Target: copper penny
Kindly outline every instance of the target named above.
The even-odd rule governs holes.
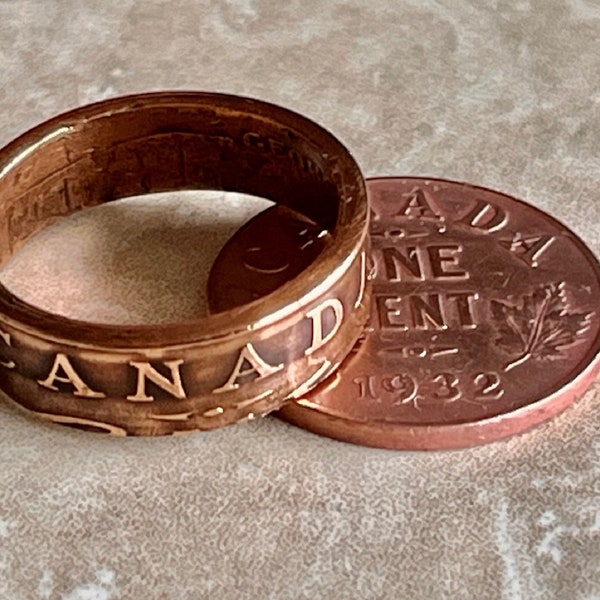
[[[208,301],[211,312],[219,312],[242,306],[274,291],[285,282],[292,279],[308,268],[327,245],[331,245],[331,234],[313,221],[293,210],[281,205],[276,205],[259,214],[240,229],[228,244],[223,247],[218,258],[211,269],[207,286]],[[237,242],[241,241],[244,245],[242,252]]]
[[[286,420],[317,433],[348,442],[393,449],[447,449],[477,445],[523,431],[565,409],[588,387],[598,371],[600,315],[600,265],[588,248],[560,222],[528,204],[492,190],[456,182],[413,178],[380,178],[367,181],[372,217],[370,228],[373,292],[370,322],[361,341],[333,376],[299,401],[288,403],[277,413]],[[266,253],[272,233],[262,226],[270,217],[264,213],[233,237],[217,260],[215,269],[234,269],[247,248],[260,244]],[[285,282],[286,270],[269,277],[272,286]],[[258,274],[246,273],[249,280]]]

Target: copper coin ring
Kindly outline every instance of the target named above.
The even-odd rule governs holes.
[[[298,401],[285,404],[278,414],[286,420],[317,433],[348,442],[392,449],[445,449],[475,446],[521,432],[562,411],[584,392],[598,372],[600,339],[600,265],[592,253],[575,235],[555,219],[528,204],[498,192],[452,181],[411,178],[380,178],[366,182],[372,212],[370,230],[373,291],[370,320],[363,337],[333,376]],[[269,209],[235,235],[216,260],[214,270],[239,269],[240,258],[251,246],[277,255],[277,248],[269,248],[275,209]],[[272,289],[286,280],[286,272],[262,275]],[[289,231],[290,214],[280,213],[281,229]],[[228,303],[221,298],[220,309]]]
[[[161,92],[114,98],[66,112],[30,130],[0,150],[0,226],[0,266],[33,234],[65,215],[115,199],[167,190],[200,189],[239,191],[264,197],[308,216],[334,241],[317,256],[311,270],[280,287],[275,294],[231,311],[202,318],[162,324],[114,325],[68,319],[23,302],[0,283],[0,389],[28,412],[46,420],[115,435],[160,435],[212,429],[236,423],[275,409],[292,394],[306,392],[322,380],[350,353],[368,318],[368,296],[363,285],[368,222],[368,207],[364,180],[353,158],[335,137],[315,123],[284,108],[248,98],[200,92]],[[335,332],[327,328],[326,316],[335,310]]]

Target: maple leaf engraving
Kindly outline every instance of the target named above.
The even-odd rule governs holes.
[[[490,304],[492,315],[497,327],[498,335],[496,342],[499,348],[506,353],[516,355],[516,358],[505,366],[503,370],[508,371],[532,358],[553,360],[564,356],[564,350],[578,342],[578,336],[589,328],[591,313],[570,312],[565,294],[564,283],[551,283],[522,296],[517,304],[493,299]]]

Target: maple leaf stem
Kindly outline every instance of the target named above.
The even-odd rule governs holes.
[[[542,329],[543,322],[545,318],[548,307],[550,303],[550,294],[547,294],[542,303],[539,310],[530,336],[526,345],[524,353],[518,358],[506,365],[504,370],[507,372],[518,366],[531,358],[533,351],[539,339]]]
[[[504,371],[507,372],[518,366],[523,363],[531,357],[531,352],[527,352],[523,354],[520,357],[509,363],[504,367]]]
[[[514,317],[510,315],[507,319],[507,321],[512,330],[518,335],[522,342],[525,348],[528,344],[528,341],[526,337],[525,337],[516,323]]]
[[[521,353],[503,369],[509,371],[531,359],[550,359],[562,356],[563,350],[581,342],[578,336],[590,328],[590,313],[585,313],[569,311],[570,307],[564,295],[564,282],[562,283],[552,283],[522,296],[520,304],[508,304],[500,302],[500,307],[494,305],[494,318],[499,321],[504,315],[505,321],[499,326],[500,342],[510,351],[512,346],[515,352],[519,352],[519,343],[514,334],[521,340]]]
[[[541,333],[542,329],[543,322],[545,318],[548,306],[550,302],[550,296],[551,295],[547,294],[543,301],[534,324],[532,332],[525,350],[525,354],[530,356],[538,341]]]

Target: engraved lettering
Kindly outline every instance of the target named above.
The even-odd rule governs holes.
[[[426,358],[433,359],[450,355],[454,355],[459,353],[459,348],[452,346],[444,346],[432,345],[424,346],[416,345],[414,346],[395,346],[385,347],[378,351],[379,354],[398,354],[405,358],[415,358],[422,359]]]
[[[243,140],[244,144],[248,147],[253,147],[258,149],[267,151],[270,150],[269,145],[269,139],[265,138],[259,134],[254,132],[248,132],[243,135]]]
[[[336,298],[330,298],[311,310],[307,312],[306,317],[312,320],[312,339],[310,347],[305,352],[306,355],[310,355],[323,346],[334,337],[341,326],[344,314],[344,310],[342,302]],[[330,311],[334,318],[334,323],[330,330],[326,335],[324,332],[324,327],[323,318],[325,311]]]
[[[453,292],[445,294],[411,294],[404,296],[380,294],[375,294],[376,307],[381,329],[390,328],[404,330],[415,329],[432,330],[445,330],[452,326],[464,329],[474,329],[477,325],[473,308],[475,300],[480,296],[474,292]]]
[[[401,303],[402,298],[395,295],[389,295],[375,294],[375,298],[377,309],[377,313],[379,317],[380,328],[394,328],[404,330],[408,330],[408,326],[402,318]]]
[[[429,351],[429,353],[432,358],[436,358],[449,355],[454,355],[459,353],[459,348],[452,346],[432,346]]]
[[[478,229],[484,232],[491,233],[500,230],[507,224],[508,220],[506,212],[499,207],[491,203],[479,199],[468,213],[458,221],[467,225],[473,228]]]
[[[478,403],[483,400],[497,400],[503,396],[504,392],[499,374],[492,372],[485,372],[472,375],[460,375],[451,371],[433,373],[420,379],[416,379],[407,373],[396,373],[376,375],[363,375],[352,380],[358,387],[358,400],[388,402],[395,406],[411,404],[414,409],[421,410],[420,403],[426,399],[445,404],[450,404],[455,402]]]
[[[396,247],[387,247],[382,249],[386,275],[389,281],[399,281],[403,280],[402,273],[406,274],[414,278],[424,280],[423,276],[417,248],[413,246],[403,249]]]
[[[373,400],[377,399],[377,394],[375,388],[375,375],[368,375],[359,377],[353,379],[353,383],[357,384],[359,388],[359,399],[368,399]]]
[[[462,251],[463,247],[454,243],[449,245],[433,245],[426,248],[428,254],[432,277],[440,279],[443,278],[453,278],[468,279],[469,275],[459,267],[458,260],[458,256]]]
[[[397,374],[391,377],[384,377],[381,381],[381,385],[384,390],[392,394],[393,398],[393,405],[404,404],[415,400],[417,393],[417,384],[411,376],[405,373],[401,374]]]
[[[301,171],[307,174],[319,175],[323,176],[323,171],[321,167],[316,163],[309,159],[303,154],[294,149],[290,149],[287,153],[293,164]]]
[[[230,376],[224,385],[213,390],[213,393],[220,393],[234,390],[240,387],[239,379],[243,379],[255,374],[255,379],[266,377],[279,371],[284,368],[284,364],[275,365],[271,365],[264,360],[258,353],[251,343],[247,343],[240,352],[238,359]]]
[[[395,216],[402,215],[411,218],[439,218],[439,216],[433,208],[424,190],[418,187],[414,187],[410,192],[402,194],[402,199],[399,210],[394,214]]]
[[[104,398],[106,394],[92,390],[81,378],[76,372],[69,359],[64,353],[57,353],[52,367],[48,377],[44,380],[38,380],[38,384],[51,390],[59,392],[59,388],[54,384],[58,382],[71,384],[75,388],[74,395],[89,398]],[[63,375],[58,374],[61,370]]]
[[[404,358],[425,358],[429,353],[429,349],[425,347],[421,346],[392,346],[388,347],[385,347],[378,351],[378,354],[396,354],[400,355]]]
[[[7,346],[12,347],[10,334],[0,329],[0,337]],[[7,361],[0,361],[0,365],[8,369],[14,369],[16,366],[15,362],[11,360]]]
[[[235,143],[235,139],[231,137],[216,135],[211,135],[206,134],[201,137],[208,142],[216,145],[222,148],[234,148],[236,144]]]
[[[408,297],[413,323],[415,328],[424,329],[447,329],[448,325],[446,324],[442,314],[442,309],[439,294],[413,294]]]
[[[382,248],[381,252],[385,269],[385,273],[388,281],[435,280],[469,279],[469,274],[460,268],[459,257],[463,250],[463,246],[456,244],[443,244],[439,245],[430,245],[422,247],[412,246],[391,246]]]
[[[455,308],[459,323],[462,328],[469,329],[476,327],[475,318],[473,312],[473,302],[479,297],[477,293],[469,292],[454,292],[447,294],[447,298],[454,301]]]
[[[554,236],[549,235],[529,236],[525,237],[520,233],[515,233],[512,239],[508,240],[500,240],[499,243],[510,251],[517,258],[534,268],[538,267],[538,260],[541,256],[554,240]]]
[[[129,365],[137,369],[138,373],[137,382],[137,389],[135,394],[127,396],[127,400],[135,402],[150,402],[154,400],[154,396],[146,394],[146,380],[150,381],[163,390],[178,399],[186,399],[186,394],[183,386],[179,367],[185,361],[181,360],[164,361],[164,365],[171,371],[171,380],[156,370],[150,363],[146,362],[130,361]]]
[[[458,388],[459,380],[453,373],[444,372],[436,374],[432,379],[438,386],[433,395],[435,399],[443,401],[447,403],[453,402],[459,399],[462,395],[461,391]]]
[[[500,378],[498,374],[494,372],[487,373],[479,373],[474,378],[474,382],[477,387],[476,392],[476,399],[495,400],[503,396],[504,390],[502,387]]]
[[[245,146],[259,150],[279,156],[285,156],[291,160],[295,167],[305,173],[312,174],[322,174],[322,168],[306,156],[295,149],[277,140],[263,136],[255,132],[248,132],[243,135],[242,141]]]

